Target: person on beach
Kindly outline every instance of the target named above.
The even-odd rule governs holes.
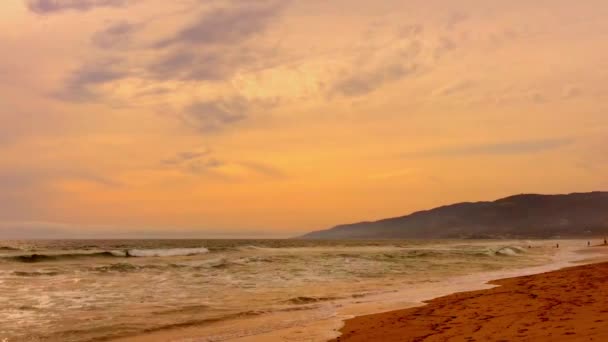
[[[588,241],[587,244],[588,247],[590,247],[590,241]]]

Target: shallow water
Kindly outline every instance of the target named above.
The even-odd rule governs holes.
[[[553,260],[557,252],[552,242],[534,241],[362,241],[247,240],[63,240],[59,241],[0,241],[0,341],[100,341],[178,328],[211,327],[197,340],[218,341],[302,325],[334,316],[338,308],[375,296],[392,293],[408,286],[415,291],[452,277],[515,269],[546,264]],[[264,322],[262,327],[253,323],[225,325],[226,322],[241,322]]]

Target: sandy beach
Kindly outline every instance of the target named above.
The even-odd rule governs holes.
[[[498,280],[489,282],[497,287],[485,290],[457,293],[431,300],[424,306],[402,310],[357,317],[346,321],[341,331],[342,335],[334,342],[379,341],[582,341],[608,341],[608,262],[572,267],[556,271],[534,275]]]

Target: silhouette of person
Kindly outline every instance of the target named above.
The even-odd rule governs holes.
[[[588,241],[587,244],[588,247],[590,247],[590,241]]]

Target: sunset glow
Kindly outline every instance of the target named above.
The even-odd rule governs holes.
[[[71,232],[78,236],[118,236],[134,234],[216,237],[288,237],[338,224],[391,217],[458,201],[491,200],[516,193],[562,193],[608,189],[608,20],[608,2],[447,0],[402,1],[92,0],[4,0],[0,6],[0,229],[26,235]]]

